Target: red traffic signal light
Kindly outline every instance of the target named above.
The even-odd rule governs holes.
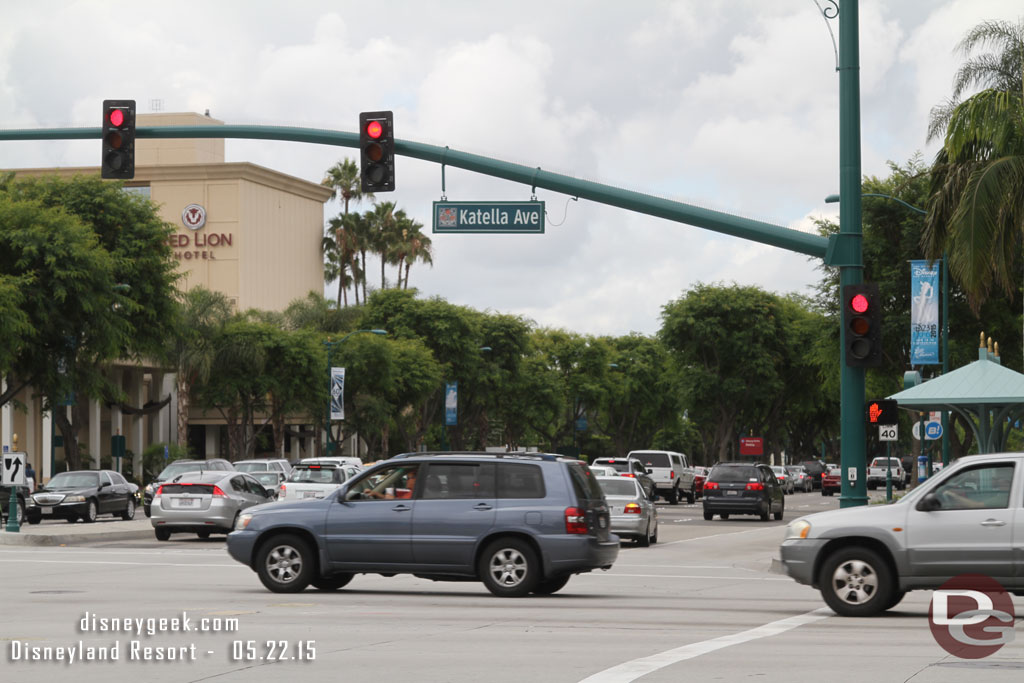
[[[393,114],[390,110],[377,112],[364,112],[359,114],[361,191],[368,193],[393,191],[395,187]]]
[[[134,175],[134,151],[136,104],[134,100],[103,100],[103,107],[101,177],[109,179],[132,179]]]
[[[845,364],[850,367],[877,367],[881,365],[882,358],[881,345],[881,307],[878,286],[874,282],[842,286],[841,301]]]
[[[867,423],[872,424],[883,425],[887,426],[891,425],[895,425],[899,424],[898,403],[896,400],[888,399],[872,401],[867,404]]]

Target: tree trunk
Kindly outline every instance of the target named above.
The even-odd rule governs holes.
[[[60,431],[64,444],[65,461],[68,471],[81,469],[80,450],[77,438],[81,421],[77,402],[72,408],[72,420],[69,420],[63,406],[59,406],[53,410],[53,416]]]
[[[402,289],[406,291],[408,287],[409,271],[411,267],[411,261],[407,261],[405,264],[405,274],[404,283]]]
[[[364,305],[367,300],[366,277],[367,270],[366,269],[366,250],[361,250],[362,270],[362,278],[363,300]]]
[[[187,449],[188,441],[189,413],[190,399],[190,386],[185,374],[179,369],[176,375],[177,405],[177,445]]]

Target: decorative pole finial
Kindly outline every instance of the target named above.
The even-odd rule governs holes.
[[[979,348],[985,348],[985,333],[982,331],[980,334],[980,339]]]

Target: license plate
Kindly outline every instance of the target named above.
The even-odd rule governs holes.
[[[307,491],[302,493],[302,498],[314,498],[318,497],[317,492],[311,491]]]
[[[52,514],[53,510],[53,506],[44,506],[46,507],[41,507],[41,514]]]
[[[726,490],[726,495],[734,495],[732,496],[738,495],[739,492],[735,490]]]
[[[177,502],[177,507],[191,507],[195,505],[196,501],[195,499],[179,499],[175,502]]]

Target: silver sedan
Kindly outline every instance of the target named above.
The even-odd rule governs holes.
[[[610,531],[624,538],[631,538],[643,548],[657,542],[658,534],[658,526],[657,509],[653,501],[648,498],[637,479],[618,476],[600,477],[595,477],[604,492],[610,511]]]
[[[151,508],[151,520],[157,540],[167,541],[172,533],[195,533],[201,538],[207,538],[212,533],[230,533],[240,512],[252,506],[273,501],[275,495],[250,475],[235,471],[206,471],[185,473],[161,484],[155,493]]]

